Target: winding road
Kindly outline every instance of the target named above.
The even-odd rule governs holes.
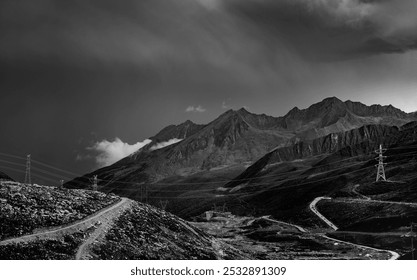
[[[331,200],[331,198],[329,197],[316,197],[310,204],[309,206],[310,210],[314,213],[323,221],[334,230],[338,230],[338,227],[320,213],[317,209],[316,205],[319,201],[324,200]]]
[[[266,216],[263,216],[265,217],[261,217],[264,219],[271,222],[282,224],[294,227],[301,232],[305,233],[309,232],[307,230],[302,227],[298,225],[293,224],[281,221],[278,221],[270,218]]]
[[[102,220],[106,220],[107,217],[114,217],[117,210],[124,208],[125,205],[131,203],[131,200],[126,198],[121,198],[121,200],[114,204],[102,209],[91,215],[86,217],[83,219],[65,226],[60,226],[39,231],[39,232],[31,234],[13,238],[7,239],[0,242],[0,246],[2,246],[14,243],[35,241],[39,240],[55,238],[59,237],[76,232],[80,230],[84,230],[99,222],[103,224]],[[90,237],[86,242],[92,237]],[[97,231],[96,230],[92,235]]]
[[[133,201],[126,198],[122,198],[122,201],[114,208],[110,211],[103,213],[100,217],[99,221],[100,223],[96,229],[81,245],[78,249],[75,258],[76,260],[85,259],[89,259],[91,247],[93,243],[94,243],[101,238],[103,238],[107,232],[112,226],[117,218],[126,210],[130,207]]]
[[[344,198],[340,201],[346,201],[374,203],[396,204],[401,205],[413,206],[417,207],[417,203],[403,202],[389,201],[373,200],[369,197],[363,195],[356,191],[357,186],[354,186],[353,192],[364,198],[363,199],[351,198]],[[309,206],[311,211],[315,214],[330,227],[335,230],[338,230],[338,227],[334,224],[318,211],[316,205],[319,201],[324,200],[331,200],[331,197],[317,197],[311,202]],[[323,237],[331,240],[343,243],[353,245],[359,248],[363,248],[370,249],[382,252],[389,252],[392,256],[389,260],[397,260],[400,256],[399,254],[393,251],[389,250],[380,249],[372,247],[357,244],[337,239],[329,237],[323,234]]]

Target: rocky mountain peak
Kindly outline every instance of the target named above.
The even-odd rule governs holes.
[[[247,109],[244,107],[243,107],[238,110],[237,111],[238,113],[243,114],[250,114],[249,110],[248,112]]]
[[[150,138],[154,143],[168,141],[175,138],[178,139],[184,139],[192,135],[199,130],[205,126],[203,125],[195,124],[195,123],[189,120],[186,121],[178,125],[170,125],[161,130],[161,131],[154,136]]]

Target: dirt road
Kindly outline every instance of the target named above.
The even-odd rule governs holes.
[[[99,219],[107,214],[111,213],[121,206],[125,204],[130,200],[126,198],[122,198],[120,201],[93,214],[77,222],[64,226],[60,226],[39,231],[39,232],[14,238],[7,239],[0,242],[0,246],[7,245],[12,243],[27,242],[39,240],[56,238],[61,237],[65,235],[71,234],[80,230],[84,230],[90,227],[94,224],[101,220]]]
[[[325,217],[317,210],[316,205],[319,201],[324,200],[329,200],[332,198],[328,197],[316,197],[310,204],[309,206],[311,211],[314,213],[323,221],[329,226],[335,230],[338,230],[338,227]]]
[[[381,252],[387,252],[391,254],[392,255],[390,259],[388,260],[395,260],[399,258],[400,256],[399,254],[393,251],[381,249],[376,248],[362,245],[357,244],[341,240],[324,235],[321,236],[327,239],[341,243],[352,245],[356,247],[366,249],[370,249]]]
[[[130,207],[133,201],[126,198],[122,198],[122,201],[114,208],[107,212],[102,214],[97,221],[99,224],[96,229],[84,242],[78,249],[76,254],[75,259],[79,260],[82,259],[89,259],[91,256],[91,245],[101,238],[103,238],[107,232],[112,226],[117,218],[126,210]]]
[[[303,233],[306,233],[307,231],[307,230],[300,226],[293,224],[275,220],[268,217],[263,217],[264,219],[275,223],[282,224],[294,227],[298,230]]]
[[[347,244],[353,245],[359,248],[370,249],[377,251],[384,252],[388,252],[393,256],[389,259],[391,260],[395,260],[399,258],[400,256],[399,254],[393,251],[381,249],[376,248],[357,244],[329,237],[325,235],[321,235],[325,238],[342,243]],[[317,210],[316,205],[318,202],[324,199],[329,200],[333,199],[329,197],[316,197],[310,204],[310,208],[313,213],[314,213],[327,224],[335,230],[339,229],[329,220],[325,217]],[[405,205],[412,205],[417,206],[417,203],[413,203],[397,202],[385,201],[373,200],[366,198],[368,199],[347,199],[345,200],[351,201],[370,202],[374,202],[391,203]]]

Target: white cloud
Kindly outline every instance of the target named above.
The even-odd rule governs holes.
[[[202,113],[206,111],[207,110],[200,105],[196,106],[192,105],[190,106],[188,106],[185,111],[186,112],[195,112]]]
[[[115,140],[111,142],[107,140],[103,140],[99,142],[97,142],[92,146],[86,148],[97,153],[95,157],[96,162],[99,167],[102,167],[110,165],[127,156],[138,150],[148,144],[153,140],[147,139],[142,142],[138,142],[132,145],[125,143],[118,138],[115,138]]]
[[[180,139],[174,138],[164,142],[158,143],[154,145],[150,148],[151,151],[154,150],[160,149],[168,146],[179,142],[183,140],[184,139]]]

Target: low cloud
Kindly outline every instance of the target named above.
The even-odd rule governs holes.
[[[197,106],[191,105],[192,106],[188,106],[185,111],[186,112],[193,112],[202,113],[206,111],[207,110],[200,105]]]
[[[114,141],[103,140],[99,142],[97,142],[93,145],[87,148],[87,150],[92,151],[96,153],[95,158],[96,164],[97,162],[98,167],[102,167],[110,165],[140,149],[146,145],[152,142],[153,140],[147,139],[142,142],[138,142],[135,144],[131,145],[122,141],[122,140],[116,137]]]
[[[183,140],[184,139],[180,139],[174,138],[164,142],[158,143],[154,145],[150,148],[151,151],[161,149],[168,146],[179,142]]]

